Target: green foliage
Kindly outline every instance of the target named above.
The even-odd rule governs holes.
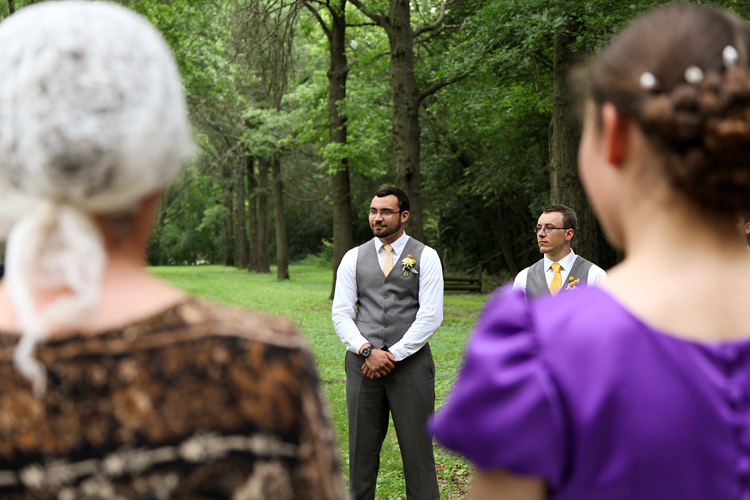
[[[196,167],[190,167],[181,176],[165,193],[154,233],[151,238],[147,252],[148,261],[153,264],[190,264],[200,261],[220,261],[224,250],[223,234],[218,229],[222,227],[222,217],[226,215],[226,207],[218,203],[219,188]]]
[[[14,10],[18,10],[24,7],[35,3],[39,3],[39,0],[13,0],[7,1],[0,3],[0,20],[11,14],[10,9],[12,4]]]
[[[388,41],[385,32],[349,2],[347,8],[346,54],[349,62],[347,98],[336,104],[347,120],[348,143],[329,142],[328,107],[328,41],[310,7],[328,23],[328,13],[321,3],[297,0],[119,0],[152,20],[174,50],[183,78],[195,132],[196,156],[176,185],[167,190],[148,253],[151,263],[221,262],[234,251],[227,227],[238,230],[230,209],[237,182],[235,173],[248,162],[248,157],[281,158],[290,260],[327,254],[332,236],[331,174],[345,158],[349,166],[355,244],[372,237],[364,213],[375,189],[394,181]],[[671,2],[660,0],[617,2],[606,0],[456,0],[449,2],[440,29],[424,32],[415,40],[416,78],[420,90],[439,82],[452,82],[421,102],[421,156],[427,243],[441,250],[447,270],[473,273],[480,261],[490,274],[508,276],[512,260],[520,268],[539,257],[528,228],[549,199],[549,132],[553,101],[553,41],[560,34],[573,34],[574,48],[589,54],[608,42],[629,20],[647,10]],[[438,19],[442,0],[411,0],[413,27],[430,25]],[[750,17],[750,4],[743,0],[713,2]],[[388,0],[368,0],[364,2],[372,12],[386,13]],[[501,254],[494,226],[499,225],[510,255]],[[256,197],[247,199],[245,211],[255,210]],[[0,4],[0,16],[7,15],[7,4]],[[16,0],[16,8],[31,2]]]

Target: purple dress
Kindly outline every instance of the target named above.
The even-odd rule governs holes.
[[[441,445],[461,453],[482,469],[501,468],[514,473],[542,477],[548,485],[550,498],[561,500],[699,500],[750,499],[750,340],[712,344],[689,341],[659,332],[637,319],[604,290],[594,287],[526,303],[522,293],[505,289],[490,300],[468,345],[465,362],[451,395],[429,426]]]

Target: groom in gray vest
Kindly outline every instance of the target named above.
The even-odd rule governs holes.
[[[409,217],[409,199],[402,190],[389,186],[376,192],[369,209],[369,223],[374,235],[373,239],[347,252],[339,265],[332,310],[333,327],[347,348],[345,360],[347,405],[349,428],[349,465],[351,497],[357,500],[374,500],[381,447],[392,416],[401,452],[408,500],[439,500],[432,441],[425,431],[426,420],[434,410],[435,395],[434,382],[435,369],[428,342],[442,322],[443,294],[442,266],[436,251],[405,234],[403,226]]]
[[[555,295],[561,291],[569,290],[582,286],[596,285],[606,279],[605,271],[589,261],[575,254],[570,245],[577,229],[577,216],[571,208],[561,204],[547,206],[539,218],[535,230],[538,244],[544,258],[517,274],[512,288],[523,290],[528,299],[549,294]]]

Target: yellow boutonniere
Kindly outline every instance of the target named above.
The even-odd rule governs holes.
[[[572,276],[568,278],[568,283],[565,289],[566,290],[572,290],[576,288],[579,283],[579,280],[578,280]]]

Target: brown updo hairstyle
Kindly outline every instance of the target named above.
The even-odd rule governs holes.
[[[750,28],[742,19],[726,11],[692,4],[682,4],[656,10],[634,21],[607,47],[595,59],[590,69],[588,93],[598,107],[605,103],[612,103],[620,114],[634,118],[656,149],[665,155],[666,174],[674,187],[703,208],[719,213],[737,213],[750,208],[750,71],[747,66],[750,50]],[[686,78],[686,71],[691,65],[701,69],[703,76],[701,81],[690,83]],[[737,57],[735,64],[725,64],[723,55],[727,46],[735,47]],[[645,72],[654,76],[644,85],[641,80]]]

